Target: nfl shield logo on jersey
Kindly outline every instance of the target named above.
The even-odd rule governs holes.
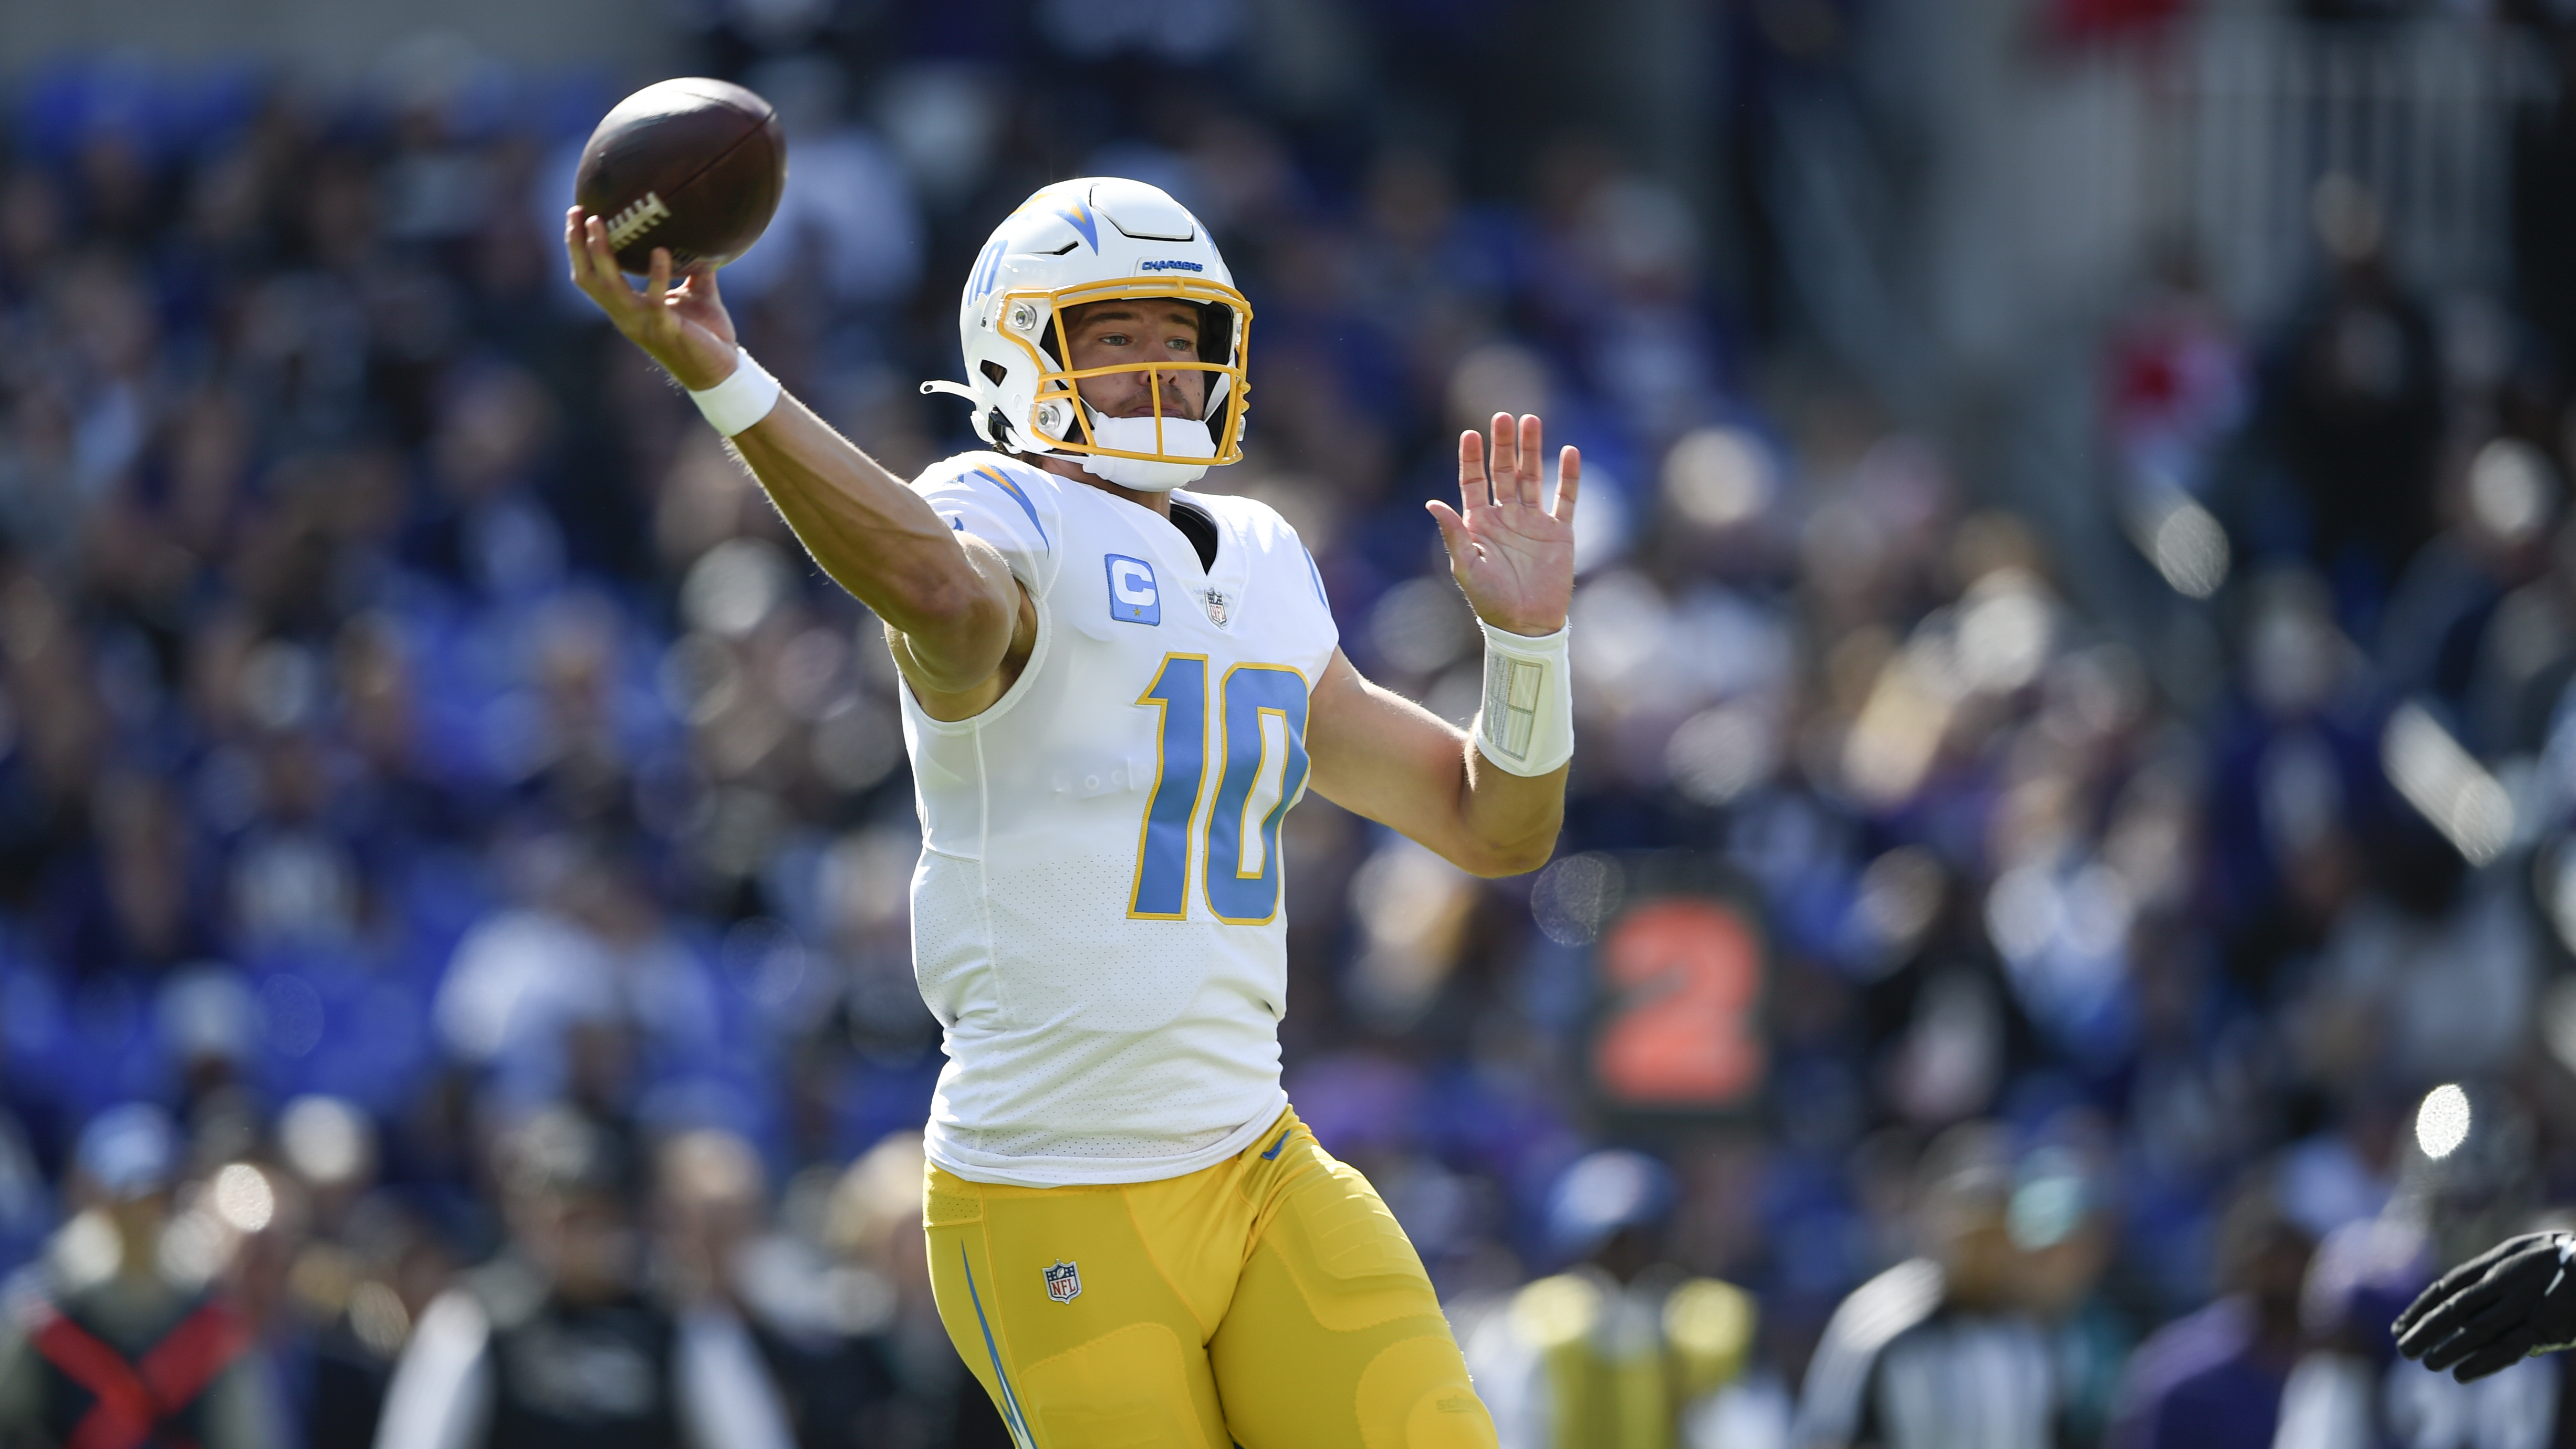
[[[1081,1293],[1081,1284],[1076,1263],[1060,1260],[1044,1270],[1048,1296],[1057,1303],[1068,1303]]]

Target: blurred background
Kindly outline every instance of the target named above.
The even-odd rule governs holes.
[[[2576,1432],[2554,1360],[2511,1371],[2483,1398],[2387,1359],[2383,1323],[2434,1270],[2576,1198],[2576,411],[2576,8],[2558,0],[1199,0],[664,0],[658,6],[112,1],[0,11],[0,1275],[0,1444],[50,1445],[122,1389],[61,1345],[72,1322],[131,1360],[194,1333],[205,1372],[154,1401],[209,1448],[433,1443],[457,1362],[567,1423],[683,1411],[704,1443],[939,1446],[1006,1442],[939,1330],[918,1256],[919,1129],[941,1056],[909,971],[905,891],[918,840],[885,651],[676,393],[564,281],[559,232],[579,144],[619,95],[671,73],[742,80],[784,113],[792,181],[769,236],[723,280],[746,341],[798,394],[903,475],[970,444],[963,409],[914,385],[957,374],[954,291],[993,222],[1046,180],[1114,172],[1166,186],[1208,221],[1257,312],[1248,460],[1213,483],[1275,504],[1312,545],[1353,662],[1458,721],[1480,702],[1475,634],[1420,503],[1453,487],[1455,430],[1507,407],[1584,449],[1576,759],[1560,857],[1533,878],[1480,882],[1316,798],[1291,815],[1289,1090],[1327,1148],[1368,1171],[1423,1253],[1512,1445],[2233,1444],[2537,1447]],[[1661,1356],[1651,1413],[1603,1386]]]

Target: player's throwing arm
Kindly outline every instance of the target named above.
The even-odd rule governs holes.
[[[888,623],[901,669],[926,698],[972,714],[1000,693],[1015,640],[1023,657],[1034,623],[1023,594],[996,550],[951,529],[921,497],[782,390],[739,346],[712,267],[694,263],[676,277],[669,251],[656,247],[643,290],[633,289],[621,272],[603,220],[575,207],[567,212],[565,239],[573,279],[619,330],[678,380],[753,471],[787,522],[826,572]]]

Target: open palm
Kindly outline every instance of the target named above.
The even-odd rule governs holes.
[[[1436,500],[1427,503],[1447,547],[1454,576],[1479,618],[1496,628],[1524,635],[1550,635],[1564,625],[1571,600],[1574,552],[1573,518],[1580,477],[1580,454],[1573,446],[1561,449],[1552,491],[1542,485],[1542,424],[1538,416],[1497,413],[1492,420],[1490,470],[1485,436],[1471,429],[1461,434],[1459,449],[1460,509]]]

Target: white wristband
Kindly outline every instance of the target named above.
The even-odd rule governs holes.
[[[1479,620],[1485,639],[1485,699],[1474,730],[1477,746],[1486,759],[1507,772],[1524,776],[1543,776],[1565,765],[1572,756],[1574,739],[1570,684],[1568,626],[1544,636],[1525,636],[1498,629]]]
[[[689,390],[688,394],[709,423],[723,436],[731,438],[764,419],[774,408],[782,392],[781,385],[742,348],[737,348],[737,369],[713,387],[703,390]]]

